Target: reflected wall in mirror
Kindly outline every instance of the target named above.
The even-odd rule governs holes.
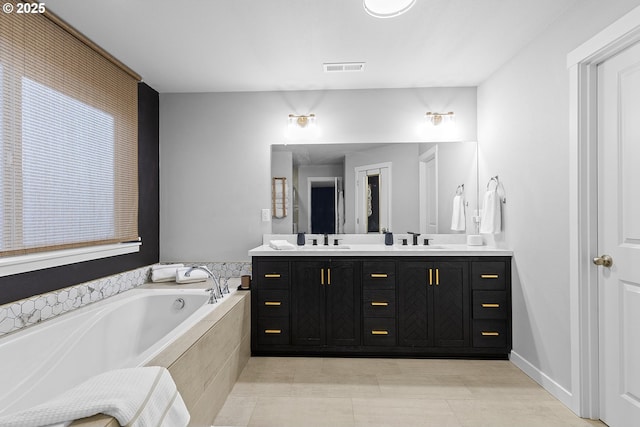
[[[284,218],[273,218],[272,233],[378,233],[386,231],[401,233],[415,231],[425,234],[477,234],[472,218],[478,208],[477,142],[442,142],[438,143],[394,143],[302,144],[272,145],[271,176],[287,176],[288,194],[292,195],[291,214]],[[457,194],[462,196],[464,217],[456,221],[455,203]]]

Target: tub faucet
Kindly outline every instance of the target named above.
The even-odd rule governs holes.
[[[211,288],[204,290],[211,293],[208,301],[208,304],[216,303],[218,298],[223,298],[222,288],[221,287],[219,277],[215,276],[206,266],[192,266],[183,274],[187,277],[189,277],[191,272],[195,270],[199,270],[203,271],[213,280],[214,284]]]

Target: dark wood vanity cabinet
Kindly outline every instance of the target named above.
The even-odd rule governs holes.
[[[254,257],[252,293],[252,351],[254,355],[321,355],[441,357],[479,357],[506,358],[511,349],[511,257],[471,257],[332,257],[275,257]]]
[[[344,346],[356,346],[360,344],[360,294],[359,277],[356,260],[315,259],[291,262],[292,278],[292,288],[291,293],[292,305],[291,309],[292,323],[292,345],[297,346],[327,347]]]
[[[398,297],[399,305],[398,309],[399,345],[409,347],[430,347],[445,348],[468,347],[470,340],[470,313],[468,275],[468,262],[454,262],[398,261]]]

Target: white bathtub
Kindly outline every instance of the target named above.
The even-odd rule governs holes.
[[[90,377],[108,370],[126,367],[144,366],[178,337],[218,306],[218,304],[206,304],[209,295],[201,289],[134,289],[7,336],[0,339],[0,415],[6,415],[41,403],[82,382]],[[178,309],[173,305],[177,298],[185,300],[184,308]]]

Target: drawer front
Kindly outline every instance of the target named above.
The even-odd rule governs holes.
[[[475,320],[473,323],[473,347],[490,348],[498,348],[506,346],[507,342],[507,324],[506,320]]]
[[[258,289],[289,289],[289,263],[286,261],[265,261],[263,262],[258,262],[257,269],[258,269],[256,278],[258,283]]]
[[[386,317],[395,318],[396,314],[395,305],[395,290],[363,290],[363,313],[364,317]]]
[[[396,346],[396,323],[395,319],[383,318],[364,318],[364,345],[373,346]]]
[[[504,262],[478,261],[480,262],[472,262],[472,288],[475,290],[506,290],[506,267]]]
[[[507,298],[506,291],[473,291],[473,319],[507,319]]]
[[[258,330],[257,332],[259,345],[290,345],[290,337],[289,318],[260,318],[258,321]]]
[[[289,299],[289,291],[281,290],[258,290],[258,317],[288,317],[290,308]]]
[[[363,281],[364,289],[395,289],[395,262],[383,261],[379,262],[373,261],[365,261],[363,264]]]

